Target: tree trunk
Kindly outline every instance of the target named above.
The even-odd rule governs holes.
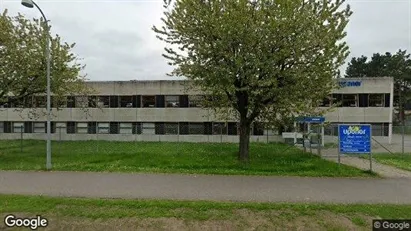
[[[239,154],[238,158],[241,162],[246,163],[249,161],[249,149],[251,124],[246,121],[244,120],[246,119],[240,119],[240,137]]]

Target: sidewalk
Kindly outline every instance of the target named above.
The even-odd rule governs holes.
[[[411,179],[407,178],[385,179],[359,178],[327,178],[293,177],[243,176],[190,175],[170,174],[133,174],[111,173],[75,172],[34,172],[0,171],[0,194],[44,195],[49,196],[107,198],[160,199],[229,201],[282,202],[314,202],[337,203],[382,203],[411,204]]]
[[[406,178],[411,179],[411,172],[393,167],[393,166],[386,165],[376,162],[374,159],[372,162],[372,170],[376,173],[383,177],[392,178]],[[369,159],[365,159],[354,156],[342,155],[340,159],[342,164],[349,165],[361,169],[366,170],[370,170],[370,163]],[[338,149],[323,149],[322,152],[322,158],[333,161],[338,162]]]

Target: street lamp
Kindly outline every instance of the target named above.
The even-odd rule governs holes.
[[[50,75],[50,56],[49,37],[50,35],[49,30],[48,21],[40,7],[32,0],[22,0],[22,5],[29,8],[33,8],[35,6],[40,12],[41,13],[46,25],[46,33],[47,31],[46,40],[46,54],[47,76],[47,155],[46,170],[50,170],[52,166],[51,163],[51,104]]]

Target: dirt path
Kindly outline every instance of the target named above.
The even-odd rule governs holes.
[[[288,202],[316,202],[339,203],[411,203],[411,179],[407,178],[378,179],[364,178],[322,178],[298,177],[238,176],[190,175],[170,174],[132,174],[110,173],[74,172],[36,172],[0,171],[0,194],[40,195],[74,197],[121,198],[168,199],[191,200],[228,201]]]

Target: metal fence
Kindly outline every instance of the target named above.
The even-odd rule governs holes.
[[[218,143],[239,143],[239,132],[237,127],[230,126],[226,123],[212,123],[211,126],[201,126],[197,123],[175,124],[131,124],[131,126],[125,126],[121,124],[114,126],[98,126],[94,127],[90,126],[86,127],[77,126],[73,127],[65,126],[60,126],[52,128],[52,139],[53,147],[57,147],[68,141],[90,141],[83,144],[100,151],[102,147],[107,148],[109,147],[102,143],[108,142],[123,141],[134,143],[129,145],[137,146],[142,142],[165,142]],[[300,137],[295,145],[294,139],[284,139],[274,130],[256,127],[251,130],[251,142],[265,143],[278,142],[285,142],[290,144],[299,146],[314,153],[318,153],[318,144],[324,139],[323,148],[322,153],[324,154],[337,152],[338,142],[338,138],[336,126],[325,126],[324,138],[322,137],[318,126],[310,127],[314,135],[307,135],[305,143]],[[408,126],[393,126],[393,132],[390,143],[386,128],[384,126],[380,129],[373,127],[372,142],[372,153],[411,153],[411,125]],[[20,145],[22,149],[30,143],[30,140],[46,140],[45,127],[34,127],[30,130],[22,126],[14,126],[10,133],[0,133],[0,140],[20,140]],[[115,146],[112,142],[110,146]]]

